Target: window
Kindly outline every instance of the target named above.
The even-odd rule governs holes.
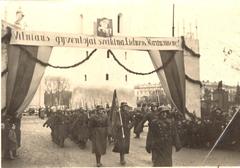
[[[125,80],[127,83],[128,78],[127,80],[127,75],[125,75]]]
[[[109,74],[106,74],[106,80],[109,80]]]
[[[88,51],[86,51],[86,57],[88,57]]]
[[[87,75],[86,74],[84,75],[85,81],[87,81]]]
[[[121,23],[122,13],[119,13],[117,19],[117,33],[120,33],[121,30],[120,29]]]
[[[127,60],[127,52],[125,52],[125,60]]]
[[[83,14],[80,14],[80,30],[82,34],[83,32]]]

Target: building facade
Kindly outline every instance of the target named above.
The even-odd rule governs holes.
[[[206,93],[205,92],[207,88],[210,92],[211,100],[214,100],[214,92],[218,87],[218,82],[214,81],[215,82],[206,81],[202,81],[203,86],[201,90],[201,100],[204,100],[204,96],[202,96]],[[234,102],[236,94],[236,88],[237,88],[236,86],[232,86],[224,84],[222,85],[222,89],[226,91],[228,95],[227,98],[229,102]]]
[[[134,88],[134,93],[136,98],[136,102],[140,101],[144,99],[144,97],[155,97],[157,98],[157,102],[160,103],[161,103],[160,100],[160,96],[166,96],[162,87],[160,83],[157,83],[153,84],[150,83],[146,84],[136,85]]]

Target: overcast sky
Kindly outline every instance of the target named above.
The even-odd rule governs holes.
[[[217,81],[222,80],[227,84],[236,85],[240,80],[240,0],[234,0],[223,1],[215,0],[177,0],[173,1],[165,0],[137,0],[133,1],[126,0],[116,1],[104,0],[106,1],[93,0],[79,1],[56,1],[52,2],[44,1],[0,1],[1,18],[5,18],[9,22],[13,23],[15,19],[15,13],[20,5],[25,15],[23,22],[26,26],[26,30],[49,31],[76,33],[80,33],[80,14],[84,15],[83,28],[83,34],[93,34],[93,23],[97,18],[108,17],[116,20],[116,14],[121,12],[127,21],[128,25],[124,25],[123,32],[124,35],[165,37],[171,36],[172,12],[172,4],[175,3],[175,35],[183,35],[185,26],[185,33],[190,31],[199,39],[201,56],[200,61],[200,74],[201,80]],[[54,49],[49,63],[60,65],[68,65],[76,62],[82,59],[80,56],[76,57],[76,53],[81,51],[77,49],[65,49]],[[136,54],[140,55],[135,63],[130,59],[128,66],[132,69],[143,72],[149,71],[153,69],[150,59],[146,57],[146,53],[142,54]],[[63,71],[47,68],[46,74],[62,74],[77,78],[79,74],[77,68],[70,71]],[[147,77],[132,77],[132,84],[152,82],[158,82],[157,75],[152,75]],[[224,48],[226,53],[231,49],[231,54],[227,56],[223,53]]]

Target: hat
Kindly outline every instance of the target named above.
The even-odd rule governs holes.
[[[153,102],[149,105],[152,107],[157,107],[157,103],[155,102]]]
[[[158,109],[160,109],[160,112],[169,112],[170,110],[170,108],[166,106],[162,106]]]
[[[97,104],[96,109],[100,110],[103,110],[104,109],[102,105],[98,105]]]
[[[121,102],[121,107],[127,106],[128,108],[128,106],[127,102]]]

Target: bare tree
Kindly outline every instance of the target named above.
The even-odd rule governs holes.
[[[45,101],[45,107],[46,105],[48,106],[59,105],[63,105],[63,95],[65,91],[69,90],[70,86],[69,79],[63,77],[57,76],[48,76],[46,77],[45,78],[45,94],[49,96],[44,98],[48,99]]]

